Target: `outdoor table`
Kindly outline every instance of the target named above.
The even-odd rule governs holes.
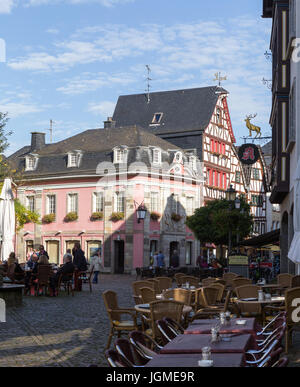
[[[211,334],[188,335],[179,335],[164,347],[162,349],[159,354],[191,354],[195,353],[202,354],[202,347],[210,347],[212,353],[245,353],[249,349],[255,347],[253,341],[252,335],[248,334],[239,334],[227,335],[227,337],[230,337],[230,341],[225,341],[221,339],[215,343],[211,343]]]
[[[256,318],[243,318],[239,319],[231,319],[227,324],[229,325],[220,325],[220,334],[233,334],[237,333],[250,334],[255,337],[256,333]],[[184,334],[210,334],[212,328],[221,321],[217,319],[206,319],[204,320],[194,320],[190,325],[184,332]],[[245,320],[247,324],[243,325],[237,325],[236,322],[238,320]]]
[[[145,365],[145,367],[182,367],[198,367],[198,361],[202,359],[202,354],[168,354],[162,355],[160,354],[156,356]],[[225,355],[223,354],[213,353],[211,358],[214,362],[213,367],[242,367],[244,363],[244,353],[228,353]]]
[[[139,304],[134,306],[135,310],[140,313],[150,315],[150,305],[148,304]],[[190,306],[184,305],[183,310],[183,315],[189,314],[192,310],[192,307]],[[142,307],[142,305],[147,305],[147,307]]]

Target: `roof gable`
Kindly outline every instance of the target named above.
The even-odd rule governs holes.
[[[146,94],[138,94],[134,95],[120,96],[113,117],[117,127],[132,125],[137,125],[156,134],[173,133],[185,131],[203,130],[208,126],[221,92],[227,95],[227,91],[214,86],[215,87],[209,87],[150,93],[150,102],[148,103]],[[154,118],[157,113],[162,113],[160,121],[156,124]]]

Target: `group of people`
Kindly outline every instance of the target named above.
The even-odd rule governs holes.
[[[20,265],[14,252],[11,253],[7,261],[6,274],[9,278],[19,281],[24,281],[25,285],[25,294],[31,293],[33,295],[35,294],[37,283],[37,278],[39,266],[46,265],[50,265],[49,260],[49,256],[43,245],[40,245],[38,250],[33,250],[29,256],[24,269]],[[88,271],[88,264],[83,251],[79,242],[75,242],[72,252],[69,248],[63,258],[63,265],[56,270],[53,270],[50,276],[50,296],[56,296],[58,283],[60,278],[64,281],[70,278],[70,274],[75,273],[75,290],[81,290],[82,283],[77,273]],[[98,283],[98,276],[102,266],[100,254],[98,253],[91,257],[89,268],[94,274],[93,283]]]

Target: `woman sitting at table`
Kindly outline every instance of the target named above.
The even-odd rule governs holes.
[[[72,262],[72,257],[66,257],[66,263],[60,267],[60,268],[50,279],[50,296],[54,297],[57,296],[57,290],[56,290],[60,276],[62,275],[62,281],[65,281],[69,279],[69,275],[73,273],[74,273],[74,266]]]
[[[19,281],[24,279],[24,272],[18,261],[14,252],[11,252],[8,259],[7,264],[7,277],[11,279],[13,281],[17,280]]]

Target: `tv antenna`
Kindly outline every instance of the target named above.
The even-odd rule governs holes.
[[[50,142],[52,145],[53,137],[53,124],[55,123],[51,118],[50,120],[50,128],[48,129],[50,133]]]
[[[147,96],[147,102],[149,105],[150,101],[150,90],[151,86],[150,83],[152,80],[150,77],[151,69],[149,65],[146,65],[147,73],[147,79],[146,77],[147,85],[147,90],[146,88]]]

